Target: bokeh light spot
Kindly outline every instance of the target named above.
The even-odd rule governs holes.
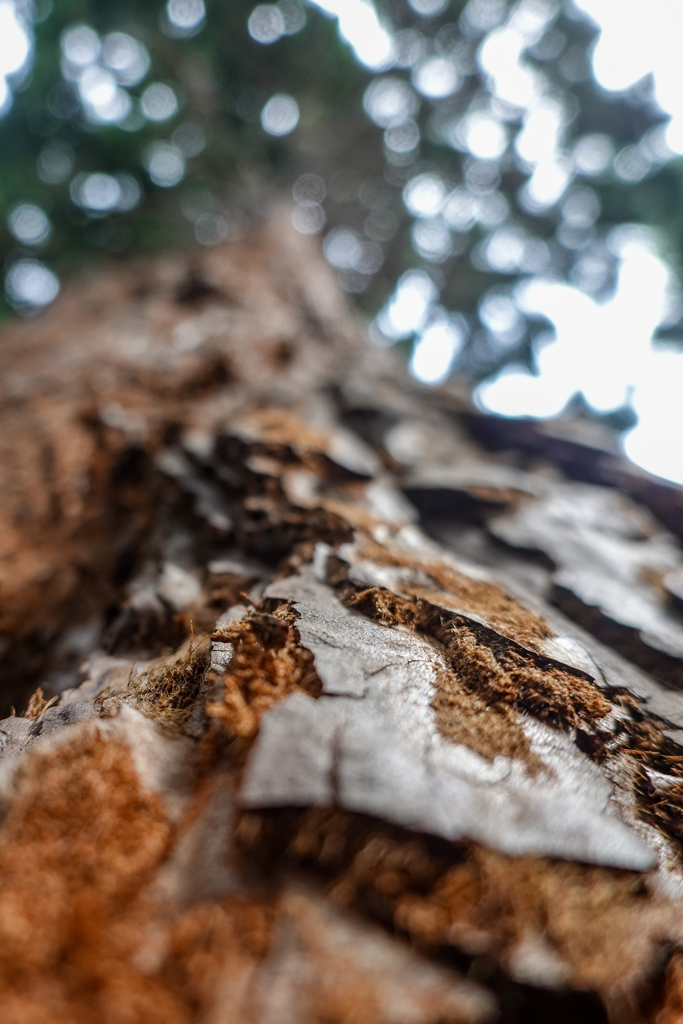
[[[454,360],[465,340],[465,332],[459,318],[449,317],[443,309],[437,307],[428,325],[421,333],[414,348],[410,363],[410,370],[415,377],[424,383],[435,385],[445,380],[449,374]]]
[[[134,209],[140,202],[143,196],[143,191],[140,182],[132,175],[123,173],[115,176],[115,180],[119,187],[119,199],[117,205],[117,209],[122,212],[126,212]]]
[[[96,124],[108,124],[123,121],[131,110],[132,102],[128,93],[118,85],[115,75],[110,71],[98,65],[92,64],[85,68],[78,79],[78,89],[87,119]]]
[[[179,125],[172,135],[172,141],[178,148],[186,159],[190,159],[196,157],[202,153],[206,146],[206,137],[202,127],[198,124],[191,122],[187,122]]]
[[[261,111],[261,123],[264,130],[269,134],[276,137],[281,137],[290,134],[298,125],[300,114],[298,104],[292,96],[283,93],[279,93],[270,98]]]
[[[395,214],[389,210],[381,209],[371,211],[364,224],[366,236],[374,241],[379,242],[387,242],[393,239],[398,229],[398,220]]]
[[[373,242],[364,242],[360,244],[353,267],[356,271],[365,275],[371,276],[377,273],[382,267],[384,260],[384,256],[382,250],[379,245]]]
[[[114,72],[118,82],[127,87],[138,84],[146,75],[150,66],[150,57],[147,48],[136,39],[124,32],[112,32],[103,39],[102,52],[104,62],[109,69]]]
[[[426,217],[432,217],[439,213],[445,201],[447,194],[447,189],[440,177],[431,173],[424,173],[413,178],[407,183],[403,191],[403,200],[407,210],[414,216],[419,218]]]
[[[39,178],[47,184],[54,185],[59,184],[68,178],[72,170],[74,161],[74,154],[72,148],[67,144],[58,140],[49,143],[42,148],[37,159],[37,169]]]
[[[300,233],[306,235],[314,235],[320,233],[324,228],[326,221],[325,213],[322,207],[315,203],[307,203],[304,205],[297,204],[292,212],[291,219],[293,227]]]
[[[482,112],[475,112],[465,118],[461,127],[461,131],[465,147],[475,156],[484,160],[492,160],[499,159],[505,151],[508,142],[505,127],[494,117]]]
[[[168,0],[166,11],[168,21],[177,34],[188,36],[196,34],[202,27],[206,17],[206,10],[203,0]]]
[[[391,76],[386,76],[375,79],[364,92],[363,105],[367,114],[379,127],[384,128],[400,125],[416,114],[419,107],[419,101],[413,89],[404,80]]]
[[[38,260],[32,259],[23,259],[16,262],[7,273],[5,280],[5,290],[10,301],[20,309],[41,307],[53,302],[60,290],[59,280],[55,273]]]
[[[404,273],[399,279],[393,294],[388,302],[380,312],[375,321],[376,326],[384,337],[391,341],[398,341],[420,331],[426,322],[428,314],[438,296],[438,290],[433,280],[424,270],[412,270]]]
[[[349,269],[353,268],[360,252],[360,243],[357,234],[348,228],[339,227],[332,230],[326,237],[323,244],[323,251],[326,259],[333,266],[339,269]]]
[[[439,217],[425,220],[419,220],[413,225],[412,232],[413,247],[422,258],[433,263],[442,263],[452,254],[453,242],[449,230]]]
[[[409,0],[410,5],[414,11],[423,17],[434,17],[443,12],[447,7],[449,0]]]
[[[306,13],[302,3],[297,0],[279,0],[277,6],[283,18],[284,24],[284,34],[289,35],[294,35],[303,29],[306,23]]]
[[[195,237],[200,244],[207,246],[212,246],[217,245],[225,241],[228,236],[228,224],[225,218],[218,214],[207,212],[198,217],[195,223],[194,228]]]
[[[639,145],[631,145],[623,148],[616,156],[614,162],[614,169],[616,174],[621,180],[632,183],[636,183],[642,180],[652,169],[652,162]]]
[[[13,209],[8,216],[8,228],[17,241],[28,246],[37,246],[47,241],[51,232],[50,222],[45,212],[35,204],[23,203]]]
[[[562,216],[565,222],[575,228],[584,229],[591,228],[599,216],[601,208],[598,196],[591,188],[573,188],[563,200],[561,208]]]
[[[594,133],[579,138],[572,149],[572,157],[575,169],[582,175],[592,177],[601,175],[608,170],[612,162],[614,154],[614,144],[608,136],[600,133]]]
[[[387,129],[384,134],[384,141],[387,149],[393,153],[401,155],[413,152],[417,147],[420,141],[420,133],[417,123],[412,119],[408,119],[401,124]]]
[[[443,207],[443,216],[448,225],[454,230],[460,232],[467,232],[473,227],[476,221],[475,208],[475,197],[466,189],[458,187],[450,193]]]
[[[316,205],[322,203],[326,195],[326,188],[324,180],[318,174],[308,173],[298,178],[293,188],[293,197],[298,204],[304,205]]]
[[[95,173],[91,174],[80,174],[75,177],[70,188],[70,193],[74,203],[88,210],[99,213],[107,212],[116,208],[121,200],[121,186],[114,176],[104,173]]]
[[[442,57],[432,57],[418,64],[414,69],[412,75],[412,81],[417,91],[422,95],[431,99],[442,99],[455,93],[460,85],[459,75],[453,62]]]
[[[275,4],[261,4],[254,9],[248,20],[248,28],[249,34],[255,41],[264,45],[271,45],[280,39],[285,33],[285,21],[282,11]]]
[[[174,116],[178,110],[178,101],[174,91],[168,84],[157,82],[149,85],[144,91],[141,98],[142,111],[146,118],[155,122],[163,122]]]
[[[496,338],[498,342],[506,346],[514,345],[521,340],[525,330],[524,320],[511,296],[503,292],[492,290],[485,295],[479,305],[479,318],[482,323]]]
[[[185,160],[177,146],[166,142],[155,142],[147,146],[143,153],[143,163],[151,180],[155,185],[166,188],[173,187],[181,181],[185,173]]]
[[[96,61],[100,53],[101,45],[98,34],[88,25],[77,25],[66,30],[63,34],[61,40],[62,53],[67,62],[75,68],[84,68]]]

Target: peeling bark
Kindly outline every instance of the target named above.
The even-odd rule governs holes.
[[[475,412],[459,384],[426,393],[385,353],[366,346],[315,251],[273,221],[235,244],[135,268],[117,268],[74,286],[45,317],[6,329],[1,358],[0,579],[5,718],[0,723],[0,997],[6,1022],[187,1022],[421,1024],[488,1021],[675,1021],[683,1004],[683,643],[680,490],[636,471],[580,424],[543,425],[497,420]]]

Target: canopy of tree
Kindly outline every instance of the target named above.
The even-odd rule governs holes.
[[[458,345],[457,370],[478,379],[511,362],[534,364],[533,340],[543,326],[516,304],[514,285],[528,276],[553,274],[600,298],[610,291],[619,257],[612,228],[625,222],[657,226],[660,246],[676,268],[681,238],[680,165],[666,144],[666,116],[655,104],[649,78],[625,93],[606,93],[591,76],[590,54],[596,26],[571,1],[545,0],[382,0],[374,22],[365,0],[320,3],[180,0],[158,3],[46,0],[24,10],[34,49],[9,80],[11,107],[0,124],[2,167],[0,198],[6,301],[26,313],[55,296],[58,280],[97,252],[124,256],[197,241],[208,246],[239,235],[244,212],[264,203],[267,192],[293,189],[295,226],[302,232],[323,234],[326,257],[337,268],[341,285],[374,316],[411,269],[413,307],[428,307]],[[386,307],[374,330],[410,347],[420,315]],[[354,34],[359,60],[328,11],[342,12],[341,30],[360,8],[368,15],[366,30]],[[675,333],[682,307],[674,301],[661,330]]]

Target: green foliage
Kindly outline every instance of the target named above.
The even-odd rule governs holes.
[[[13,105],[1,122],[0,239],[7,276],[23,260],[39,259],[62,278],[99,252],[119,257],[198,242],[212,245],[237,231],[241,214],[310,173],[323,185],[319,205],[306,199],[298,205],[299,228],[322,231],[342,285],[375,315],[407,268],[421,268],[429,274],[441,307],[460,314],[460,329],[468,335],[458,369],[479,378],[512,360],[531,364],[537,325],[514,311],[513,286],[533,273],[552,273],[599,297],[611,287],[616,260],[606,241],[614,224],[638,221],[660,228],[671,260],[677,261],[683,235],[681,162],[667,162],[655,135],[664,118],[652,102],[647,81],[625,95],[608,95],[591,79],[589,54],[595,31],[573,6],[548,0],[447,2],[433,17],[420,16],[420,2],[382,0],[377,5],[397,45],[393,65],[373,72],[362,66],[337,31],[336,22],[313,5],[285,0],[279,6],[294,27],[266,46],[247,31],[255,0],[208,0],[204,19],[184,34],[171,24],[164,3],[133,0],[55,0],[53,7],[38,6],[33,29],[35,50],[27,70],[15,76]],[[547,103],[561,119],[556,155],[569,169],[566,185],[552,201],[534,199],[530,188],[535,162],[519,155],[520,140],[530,108]],[[519,23],[521,8],[526,24],[521,63],[536,80],[537,97],[526,106],[501,97],[480,49],[499,28]],[[118,98],[131,110],[103,124],[83,84],[83,68],[99,68],[101,90],[112,89],[111,33],[124,33],[144,46],[150,68],[131,84],[119,70]],[[293,97],[301,113],[297,127],[280,138],[263,130],[262,111],[277,93]],[[67,32],[80,24],[94,29],[106,50],[89,63],[70,67],[63,48]],[[373,111],[367,88],[377,82],[404,85],[412,107],[392,121]],[[48,214],[50,238],[34,241],[8,229],[13,211],[28,202]],[[157,120],[141,111],[150,82],[171,86],[178,110]],[[420,69],[431,59],[454,68],[458,85],[449,91],[420,84]],[[597,135],[620,155],[596,172],[574,156]],[[450,198],[430,215],[408,196],[418,179]],[[0,311],[32,308],[10,284]],[[154,154],[176,162],[176,177],[153,170]],[[490,141],[471,142],[467,134],[494,124]],[[393,130],[416,131],[412,149]],[[410,329],[389,334],[389,340],[411,341]],[[507,140],[496,145],[496,123]]]
[[[327,18],[306,26],[298,36],[268,50],[249,38],[246,25],[253,3],[213,3],[208,10],[208,26],[194,38],[169,38],[158,28],[164,5],[86,0],[59,0],[46,18],[34,26],[35,50],[28,78],[18,86],[12,108],[0,126],[2,157],[0,204],[3,225],[0,241],[6,259],[24,255],[5,226],[7,215],[18,203],[35,203],[48,214],[53,228],[49,242],[40,247],[40,258],[59,271],[68,273],[95,249],[121,255],[195,240],[192,220],[182,214],[185,199],[190,210],[208,212],[232,210],[280,179],[292,163],[297,143],[272,138],[262,130],[258,116],[264,102],[273,91],[303,94],[302,112],[312,131],[316,119],[357,102],[362,74]],[[112,32],[124,32],[143,43],[149,52],[152,67],[140,82],[127,90],[134,103],[133,115],[119,123],[101,125],[89,119],[74,83],[65,80],[60,70],[60,40],[67,29],[80,24],[91,26],[103,37]],[[154,186],[141,164],[149,143],[168,140],[180,125],[198,126],[207,143],[201,152],[186,162],[186,172],[176,188]],[[74,178],[87,173],[130,174],[141,188],[141,200],[128,211],[84,209],[74,202]],[[156,123],[135,112],[150,80],[170,83],[180,103],[176,116]],[[37,170],[42,155],[57,151],[66,157],[67,172],[61,180],[42,181]],[[309,81],[318,77],[323,66],[326,73],[310,96],[305,95]]]

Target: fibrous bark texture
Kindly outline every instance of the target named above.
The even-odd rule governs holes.
[[[680,489],[636,471],[588,423],[503,421],[478,413],[457,384],[429,392],[410,382],[396,360],[365,343],[316,250],[273,220],[229,246],[103,272],[74,286],[45,316],[5,329],[0,356],[0,576],[4,719],[0,725],[0,1017],[6,1024],[151,1024],[425,1024],[547,1021],[676,1022],[683,1015],[683,508]]]

